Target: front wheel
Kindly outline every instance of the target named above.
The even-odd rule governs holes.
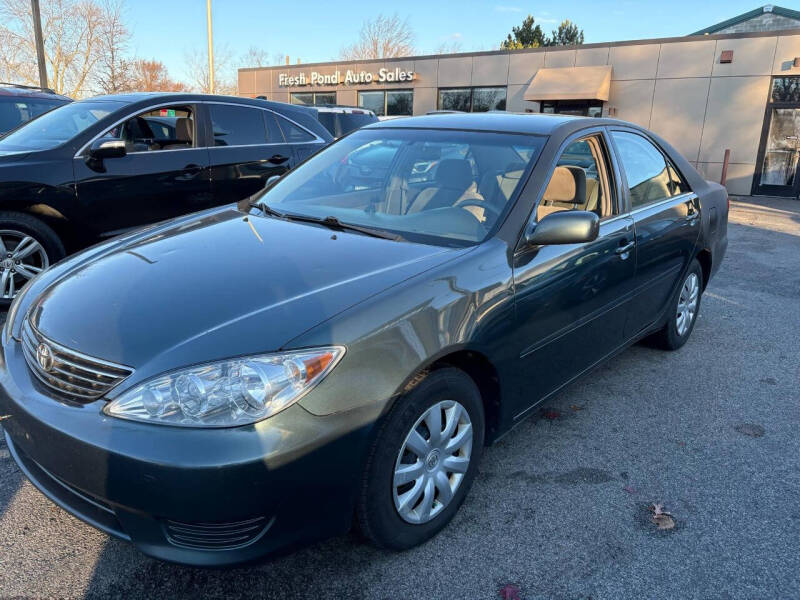
[[[703,273],[699,262],[695,259],[691,264],[680,286],[672,298],[667,321],[663,328],[654,334],[650,339],[656,346],[669,350],[677,350],[685,344],[694,328],[699,310],[702,293],[703,279]]]
[[[381,547],[402,550],[415,546],[433,537],[452,519],[465,497],[476,474],[484,439],[484,413],[480,393],[470,377],[458,369],[446,368],[427,373],[406,395],[399,399],[383,424],[371,450],[360,491],[357,514],[360,529],[372,542]]]
[[[63,245],[53,230],[45,224],[34,217],[20,213],[0,213],[0,306],[9,304],[24,284],[54,263],[64,257],[65,253]]]

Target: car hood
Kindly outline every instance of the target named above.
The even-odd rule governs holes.
[[[48,338],[75,351],[136,368],[136,380],[193,363],[277,350],[301,333],[370,296],[466,251],[374,238],[355,233],[335,232],[320,226],[246,214],[230,209],[158,227],[125,243],[108,242],[110,249],[88,260],[72,259],[77,264],[49,285],[31,305],[29,315],[36,328]]]

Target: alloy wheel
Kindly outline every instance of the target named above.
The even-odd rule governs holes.
[[[472,452],[473,431],[472,424],[466,409],[458,401],[446,400],[437,403],[426,410],[411,429],[402,445],[396,461],[392,488],[395,507],[400,517],[408,523],[421,524],[431,521],[450,504],[468,469]]]
[[[681,289],[677,307],[676,324],[676,329],[679,336],[684,336],[689,329],[695,317],[698,303],[700,287],[698,275],[694,272],[689,274]]]
[[[14,230],[0,230],[0,288],[3,299],[13,299],[20,288],[29,280],[49,266],[49,261],[46,251],[40,242],[28,234]]]

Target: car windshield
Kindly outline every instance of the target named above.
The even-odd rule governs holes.
[[[0,151],[48,150],[63,144],[82,132],[95,123],[120,107],[121,103],[109,102],[89,102],[70,103],[50,111],[12,131],[0,140]]]
[[[263,194],[259,201],[282,213],[320,219],[335,217],[339,222],[392,232],[412,241],[450,245],[470,245],[484,240],[501,220],[512,204],[530,166],[535,162],[546,138],[538,136],[469,131],[378,128],[360,130],[332,145],[286,175]]]
[[[30,120],[58,106],[65,104],[66,101],[36,98],[16,97],[0,97],[0,134],[9,131]]]

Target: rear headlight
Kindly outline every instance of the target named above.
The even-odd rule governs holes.
[[[313,349],[244,357],[190,367],[156,377],[130,390],[104,407],[104,412],[109,416],[157,424],[191,427],[225,427],[249,424],[273,416],[299,400],[323,379],[337,364],[346,351],[343,347],[334,346]]]

